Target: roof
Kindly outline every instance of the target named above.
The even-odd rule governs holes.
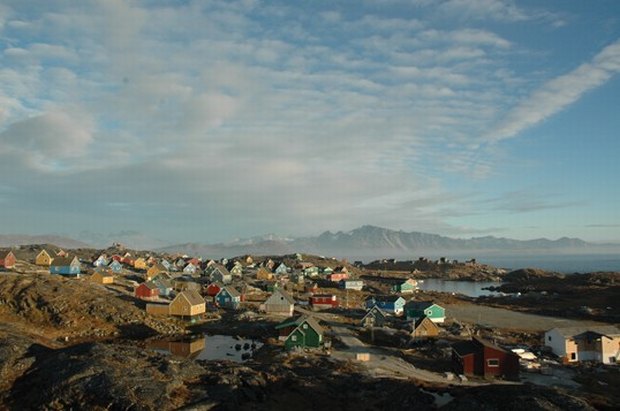
[[[432,301],[408,301],[410,302],[406,303],[405,308],[408,309],[423,310],[430,307],[434,305],[437,305],[438,307],[442,307],[438,305]]]
[[[478,342],[480,344],[488,348],[489,348],[509,354],[517,355],[510,351],[502,348],[486,340],[476,336],[472,336],[472,341]]]
[[[374,298],[374,301],[387,302],[395,302],[399,299],[402,299],[402,297],[395,295],[380,295],[376,296],[370,296],[365,300],[368,301]]]
[[[182,296],[189,301],[191,305],[197,305],[205,303],[204,299],[197,291],[193,290],[187,290],[180,293],[179,293],[175,299],[179,298]]]
[[[292,317],[285,320],[279,324],[274,327],[277,329],[279,329],[287,327],[292,326],[296,328],[305,322],[307,322],[317,333],[321,334],[324,332],[322,327],[319,324],[315,318],[311,316],[303,315],[304,316]]]
[[[610,337],[611,336],[620,336],[620,330],[615,326],[575,326],[573,327],[558,327],[550,330],[546,332],[549,332],[555,330],[561,335],[566,338],[570,338],[583,333],[587,332],[591,332]]]
[[[224,286],[223,285],[222,290],[226,290],[230,296],[235,297],[240,297],[241,294],[233,287],[229,286]]]
[[[432,320],[431,320],[426,316],[424,315],[423,317],[417,318],[414,324],[414,329],[418,328],[422,323],[423,322],[426,320],[430,321],[432,324]]]
[[[367,312],[364,317],[364,318],[369,315],[373,315],[379,314],[384,317],[386,317],[385,313],[377,306],[375,305],[373,305]]]
[[[147,281],[149,282],[145,282],[139,285],[138,287],[143,286],[147,287],[148,289],[153,290],[158,288],[156,284],[151,281]]]
[[[478,348],[473,341],[469,340],[471,341],[463,341],[455,343],[452,346],[453,351],[455,351],[458,355],[462,357],[468,355],[473,354],[478,351]]]

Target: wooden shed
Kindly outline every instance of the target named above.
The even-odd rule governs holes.
[[[452,346],[452,365],[455,372],[459,374],[481,376],[487,378],[498,377],[502,377],[513,380],[518,379],[519,371],[519,356],[512,352],[501,348],[479,337],[473,337],[470,341],[466,341],[457,343]]]
[[[0,267],[2,268],[9,269],[14,268],[16,261],[15,255],[14,255],[12,251],[8,250],[9,251],[5,250],[4,251],[0,251]]]

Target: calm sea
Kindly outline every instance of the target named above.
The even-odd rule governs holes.
[[[620,271],[620,255],[616,254],[595,254],[589,255],[585,254],[583,255],[535,255],[501,256],[482,256],[477,258],[478,262],[509,269],[525,268],[529,267],[565,273],[583,273],[601,271]]]

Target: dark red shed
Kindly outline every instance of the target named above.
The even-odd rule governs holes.
[[[486,378],[493,377],[501,377],[514,380],[518,379],[519,371],[519,356],[512,352],[501,348],[479,337],[473,337],[471,341],[466,341],[457,343],[452,346],[452,361],[454,372],[461,374],[482,376]]]

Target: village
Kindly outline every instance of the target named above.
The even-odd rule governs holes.
[[[620,331],[614,323],[539,316],[479,304],[475,299],[419,289],[419,284],[431,276],[427,270],[430,264],[444,265],[460,263],[443,259],[432,262],[422,258],[403,264],[393,260],[376,261],[369,264],[303,254],[279,256],[244,256],[214,260],[196,256],[135,252],[117,244],[105,250],[64,250],[50,245],[28,246],[2,250],[0,256],[1,276],[33,277],[33,281],[50,276],[99,290],[111,299],[121,299],[133,305],[151,321],[170,320],[177,326],[165,333],[147,338],[143,349],[187,359],[215,359],[203,355],[215,337],[221,336],[229,351],[217,359],[249,364],[253,361],[273,363],[275,358],[327,358],[357,367],[372,378],[419,381],[429,387],[435,387],[432,409],[452,403],[455,396],[450,387],[464,389],[499,385],[507,387],[529,385],[568,391],[583,390],[583,396],[606,405],[604,391],[618,379],[617,363],[620,359]],[[58,340],[67,345],[111,337],[102,333],[61,336],[60,332]],[[461,264],[469,270],[500,276],[507,273],[478,264],[473,259]],[[397,267],[407,266],[406,270],[385,271],[389,265]],[[598,392],[588,393],[590,385],[596,386]]]

